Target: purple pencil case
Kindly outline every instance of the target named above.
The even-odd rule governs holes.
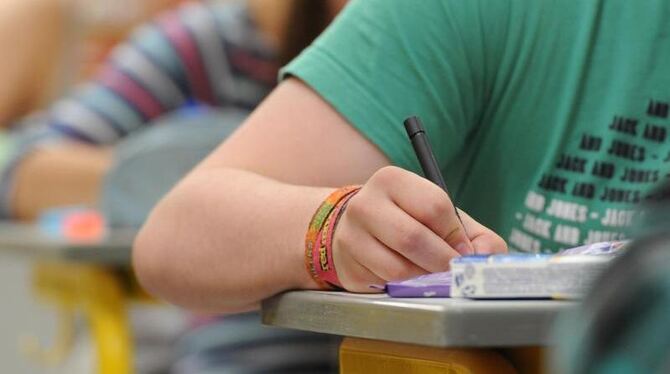
[[[442,272],[423,275],[418,277],[401,281],[391,281],[386,284],[386,292],[392,297],[406,298],[419,297],[450,297],[450,292],[452,280],[451,272]]]

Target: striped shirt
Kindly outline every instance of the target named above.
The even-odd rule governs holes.
[[[184,5],[177,10],[165,13],[137,30],[129,41],[114,49],[108,61],[93,81],[79,88],[70,96],[55,103],[48,111],[45,119],[51,131],[66,138],[92,144],[111,144],[144,126],[150,126],[152,120],[192,102],[221,107],[230,106],[248,109],[254,108],[275,84],[278,67],[274,54],[256,28],[243,2],[221,3],[195,3]]]
[[[107,61],[93,80],[75,89],[71,94],[56,102],[38,118],[25,120],[12,134],[13,147],[0,169],[0,217],[11,217],[11,194],[14,170],[23,158],[36,148],[69,141],[81,142],[93,145],[112,145],[135,131],[152,124],[154,119],[193,103],[252,110],[275,86],[278,67],[274,50],[269,47],[250,15],[244,1],[226,1],[225,3],[209,2],[190,3],[156,17],[154,21],[144,25],[134,32],[130,39],[114,49]]]

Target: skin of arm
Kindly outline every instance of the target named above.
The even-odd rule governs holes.
[[[17,167],[12,195],[12,211],[19,220],[32,220],[43,210],[51,207],[80,204],[93,206],[97,203],[103,178],[111,166],[112,158],[112,151],[105,147],[96,147],[74,143],[65,143],[59,146],[38,149],[32,152]]]
[[[358,134],[339,114],[304,85],[294,80],[288,80],[272,93],[249,118],[245,124],[177,186],[155,209],[140,233],[135,244],[133,263],[142,283],[151,291],[175,303],[206,311],[238,312],[253,308],[259,300],[286,289],[316,287],[303,267],[303,243],[305,230],[314,211],[332,189],[307,186],[337,186],[353,183],[363,183],[375,171],[389,162],[377,148]],[[244,260],[227,262],[225,253],[236,253]],[[330,164],[332,172],[324,173],[324,164]],[[221,266],[210,266],[215,259]],[[260,275],[256,277],[244,276],[251,273]],[[263,236],[256,235],[259,229],[264,232]],[[220,293],[222,298],[209,298]],[[213,271],[201,271],[205,266]],[[169,272],[175,276],[163,277]]]
[[[431,216],[447,214],[454,209],[447,196],[435,185],[413,174],[389,166],[389,161],[379,149],[363,136],[314,92],[296,79],[289,79],[281,84],[251,116],[244,125],[216,150],[160,202],[137,237],[133,253],[133,263],[140,281],[150,292],[171,302],[200,311],[231,313],[252,309],[263,299],[288,289],[313,289],[317,287],[304,268],[304,235],[309,222],[317,207],[334,187],[368,182],[360,193],[352,199],[338,230],[341,237],[356,237],[357,233],[376,229],[355,230],[366,225],[357,222],[384,221],[374,207],[391,206],[402,206],[407,193],[404,182],[427,192],[426,196],[438,196],[439,204],[430,205],[418,215]],[[338,272],[346,288],[364,293],[370,283],[379,280],[380,275],[370,275],[347,254],[353,251],[344,243],[335,255]],[[399,244],[387,242],[409,259],[419,253],[402,252],[403,245],[428,244],[424,225],[409,231],[404,227],[390,227],[410,234]],[[472,241],[504,250],[504,241],[480,225],[475,229],[468,228]],[[402,270],[393,272],[392,276],[413,274],[418,268],[397,254],[384,253],[383,262]],[[440,239],[445,251],[452,251],[446,242],[453,229]],[[400,188],[390,187],[394,180],[402,180]],[[443,264],[453,255],[444,253]]]
[[[115,23],[111,28],[110,23],[93,20],[91,24],[86,24],[79,14],[82,6],[71,0],[2,0],[0,4],[0,49],[7,52],[6,58],[0,59],[0,102],[0,125],[6,127],[10,125],[18,118],[47,104],[69,84],[72,75],[77,76],[79,66],[73,66],[75,49],[82,41],[82,37],[89,36],[94,40],[98,34],[105,40],[127,33],[132,25],[160,10],[176,4],[178,0],[155,0],[138,2],[137,6],[140,11],[133,19]]]
[[[74,41],[72,29],[67,25],[73,21],[67,16],[73,12],[72,2],[48,0],[3,0],[0,4],[0,48],[6,53],[0,61],[0,122],[4,128],[11,124],[13,120],[44,104],[61,88],[57,78],[65,72],[62,56],[67,53]]]

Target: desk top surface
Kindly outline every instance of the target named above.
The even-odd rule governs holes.
[[[362,295],[339,292],[293,291],[276,296],[263,302],[263,323],[270,325],[339,335],[443,347],[482,347],[540,345],[549,345],[551,325],[558,313],[574,306],[573,302],[550,300],[501,300],[423,299],[391,298],[385,295]],[[130,264],[132,243],[136,234],[134,230],[113,230],[104,239],[97,242],[74,242],[44,234],[35,225],[0,223],[0,253],[10,253],[45,260],[62,260],[124,266]]]
[[[10,253],[42,260],[64,260],[124,266],[130,264],[132,244],[136,233],[135,229],[111,230],[102,240],[93,242],[78,242],[52,236],[40,231],[37,226],[29,224],[0,223],[0,253]]]
[[[427,299],[391,298],[385,295],[362,295],[340,292],[292,291],[264,301],[262,306],[263,322],[267,325],[347,336],[442,347],[496,347],[548,345],[551,340],[551,325],[558,313],[574,307],[574,302],[551,300],[499,300]]]

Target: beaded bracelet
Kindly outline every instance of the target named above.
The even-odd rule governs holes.
[[[330,243],[332,243],[332,232],[342,212],[342,208],[347,201],[360,189],[360,186],[347,186],[337,189],[330,194],[319,207],[313,216],[308,227],[305,239],[305,265],[308,272],[314,281],[323,289],[333,289],[333,286],[341,287],[339,280],[335,272],[332,256]],[[337,211],[338,215],[332,214]],[[330,231],[330,235],[326,234]]]

